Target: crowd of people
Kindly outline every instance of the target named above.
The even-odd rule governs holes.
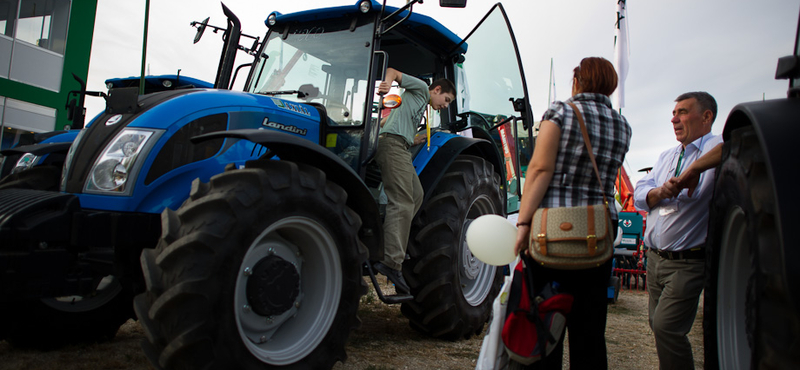
[[[647,290],[649,294],[648,317],[654,336],[660,369],[694,369],[691,345],[687,337],[696,315],[704,278],[705,245],[708,220],[708,206],[713,191],[714,167],[720,160],[721,137],[710,133],[717,114],[717,103],[707,92],[688,92],[676,97],[671,121],[678,145],[663,152],[649,173],[636,184],[634,195],[635,208],[648,213],[644,242],[647,247]],[[538,208],[581,206],[602,203],[604,195],[613,200],[614,180],[630,146],[632,130],[624,116],[613,108],[610,97],[617,87],[619,77],[612,64],[604,58],[588,57],[573,69],[572,96],[567,100],[554,102],[543,115],[532,157],[527,170],[518,218],[518,232],[515,248],[516,253],[528,253],[531,242],[531,219]],[[411,294],[401,270],[406,251],[411,220],[421,205],[423,192],[413,167],[409,148],[413,143],[417,124],[426,108],[444,109],[455,99],[456,91],[451,81],[439,79],[429,86],[419,79],[390,68],[385,79],[379,86],[379,93],[387,93],[393,82],[404,88],[403,105],[388,116],[381,129],[376,160],[381,169],[388,202],[384,224],[385,258],[372,266],[394,283],[399,294]],[[576,270],[565,270],[536,265],[532,267],[536,277],[534,290],[556,281],[562,291],[574,295],[573,309],[567,316],[566,330],[569,334],[569,360],[571,369],[606,369],[608,364],[605,339],[607,307],[607,283],[613,263],[609,261],[596,267]],[[562,369],[563,343],[562,337],[551,354],[527,367],[538,369]],[[577,115],[583,115],[602,183],[598,182],[582,137]],[[609,207],[614,232],[617,228],[618,216],[614,207]]]

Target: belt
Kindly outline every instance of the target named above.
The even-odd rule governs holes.
[[[382,133],[377,136],[380,138],[392,138],[396,140],[399,140],[405,147],[405,149],[409,149],[409,145],[406,141],[404,137],[396,134],[388,133]]]
[[[654,248],[650,248],[651,252],[652,251],[662,258],[670,260],[697,259],[705,259],[705,244],[685,250],[679,251],[671,251],[659,250]]]

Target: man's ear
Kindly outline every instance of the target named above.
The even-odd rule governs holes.
[[[441,86],[437,86],[429,92],[431,92],[431,94],[441,94]]]
[[[713,121],[714,117],[712,112],[710,111],[712,110],[707,110],[703,112],[703,123],[706,124],[706,123],[710,125]]]

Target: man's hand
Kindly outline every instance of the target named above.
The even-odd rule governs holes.
[[[700,172],[691,167],[688,168],[676,178],[670,179],[670,182],[674,182],[678,189],[688,189],[688,196],[691,197],[699,182]]]
[[[419,134],[415,136],[413,143],[413,145],[416,145],[424,143],[427,141],[427,136],[424,132],[423,134]]]
[[[707,170],[715,167],[720,164],[722,157],[722,150],[723,144],[720,143],[699,158],[686,168],[682,172],[679,177],[675,178],[674,182],[678,188],[680,190],[685,188],[688,189],[688,196],[692,196],[699,182],[699,178],[702,173]]]
[[[390,91],[391,85],[393,81],[389,80],[385,80],[380,83],[378,89],[378,94],[380,95],[384,95],[388,93]]]
[[[662,200],[671,198],[675,197],[680,193],[681,189],[677,186],[677,182],[674,177],[666,182],[661,186],[653,189],[648,192],[647,197],[647,202],[649,207],[652,208]]]
[[[402,82],[402,73],[395,69],[391,68],[387,68],[386,75],[383,81],[379,84],[378,89],[378,94],[383,95],[387,94],[390,90],[391,87],[394,82],[401,84]]]

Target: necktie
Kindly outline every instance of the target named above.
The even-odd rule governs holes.
[[[677,164],[676,170],[675,173],[675,177],[677,177],[680,173],[682,159],[684,155],[685,149],[686,148],[682,148]]]

